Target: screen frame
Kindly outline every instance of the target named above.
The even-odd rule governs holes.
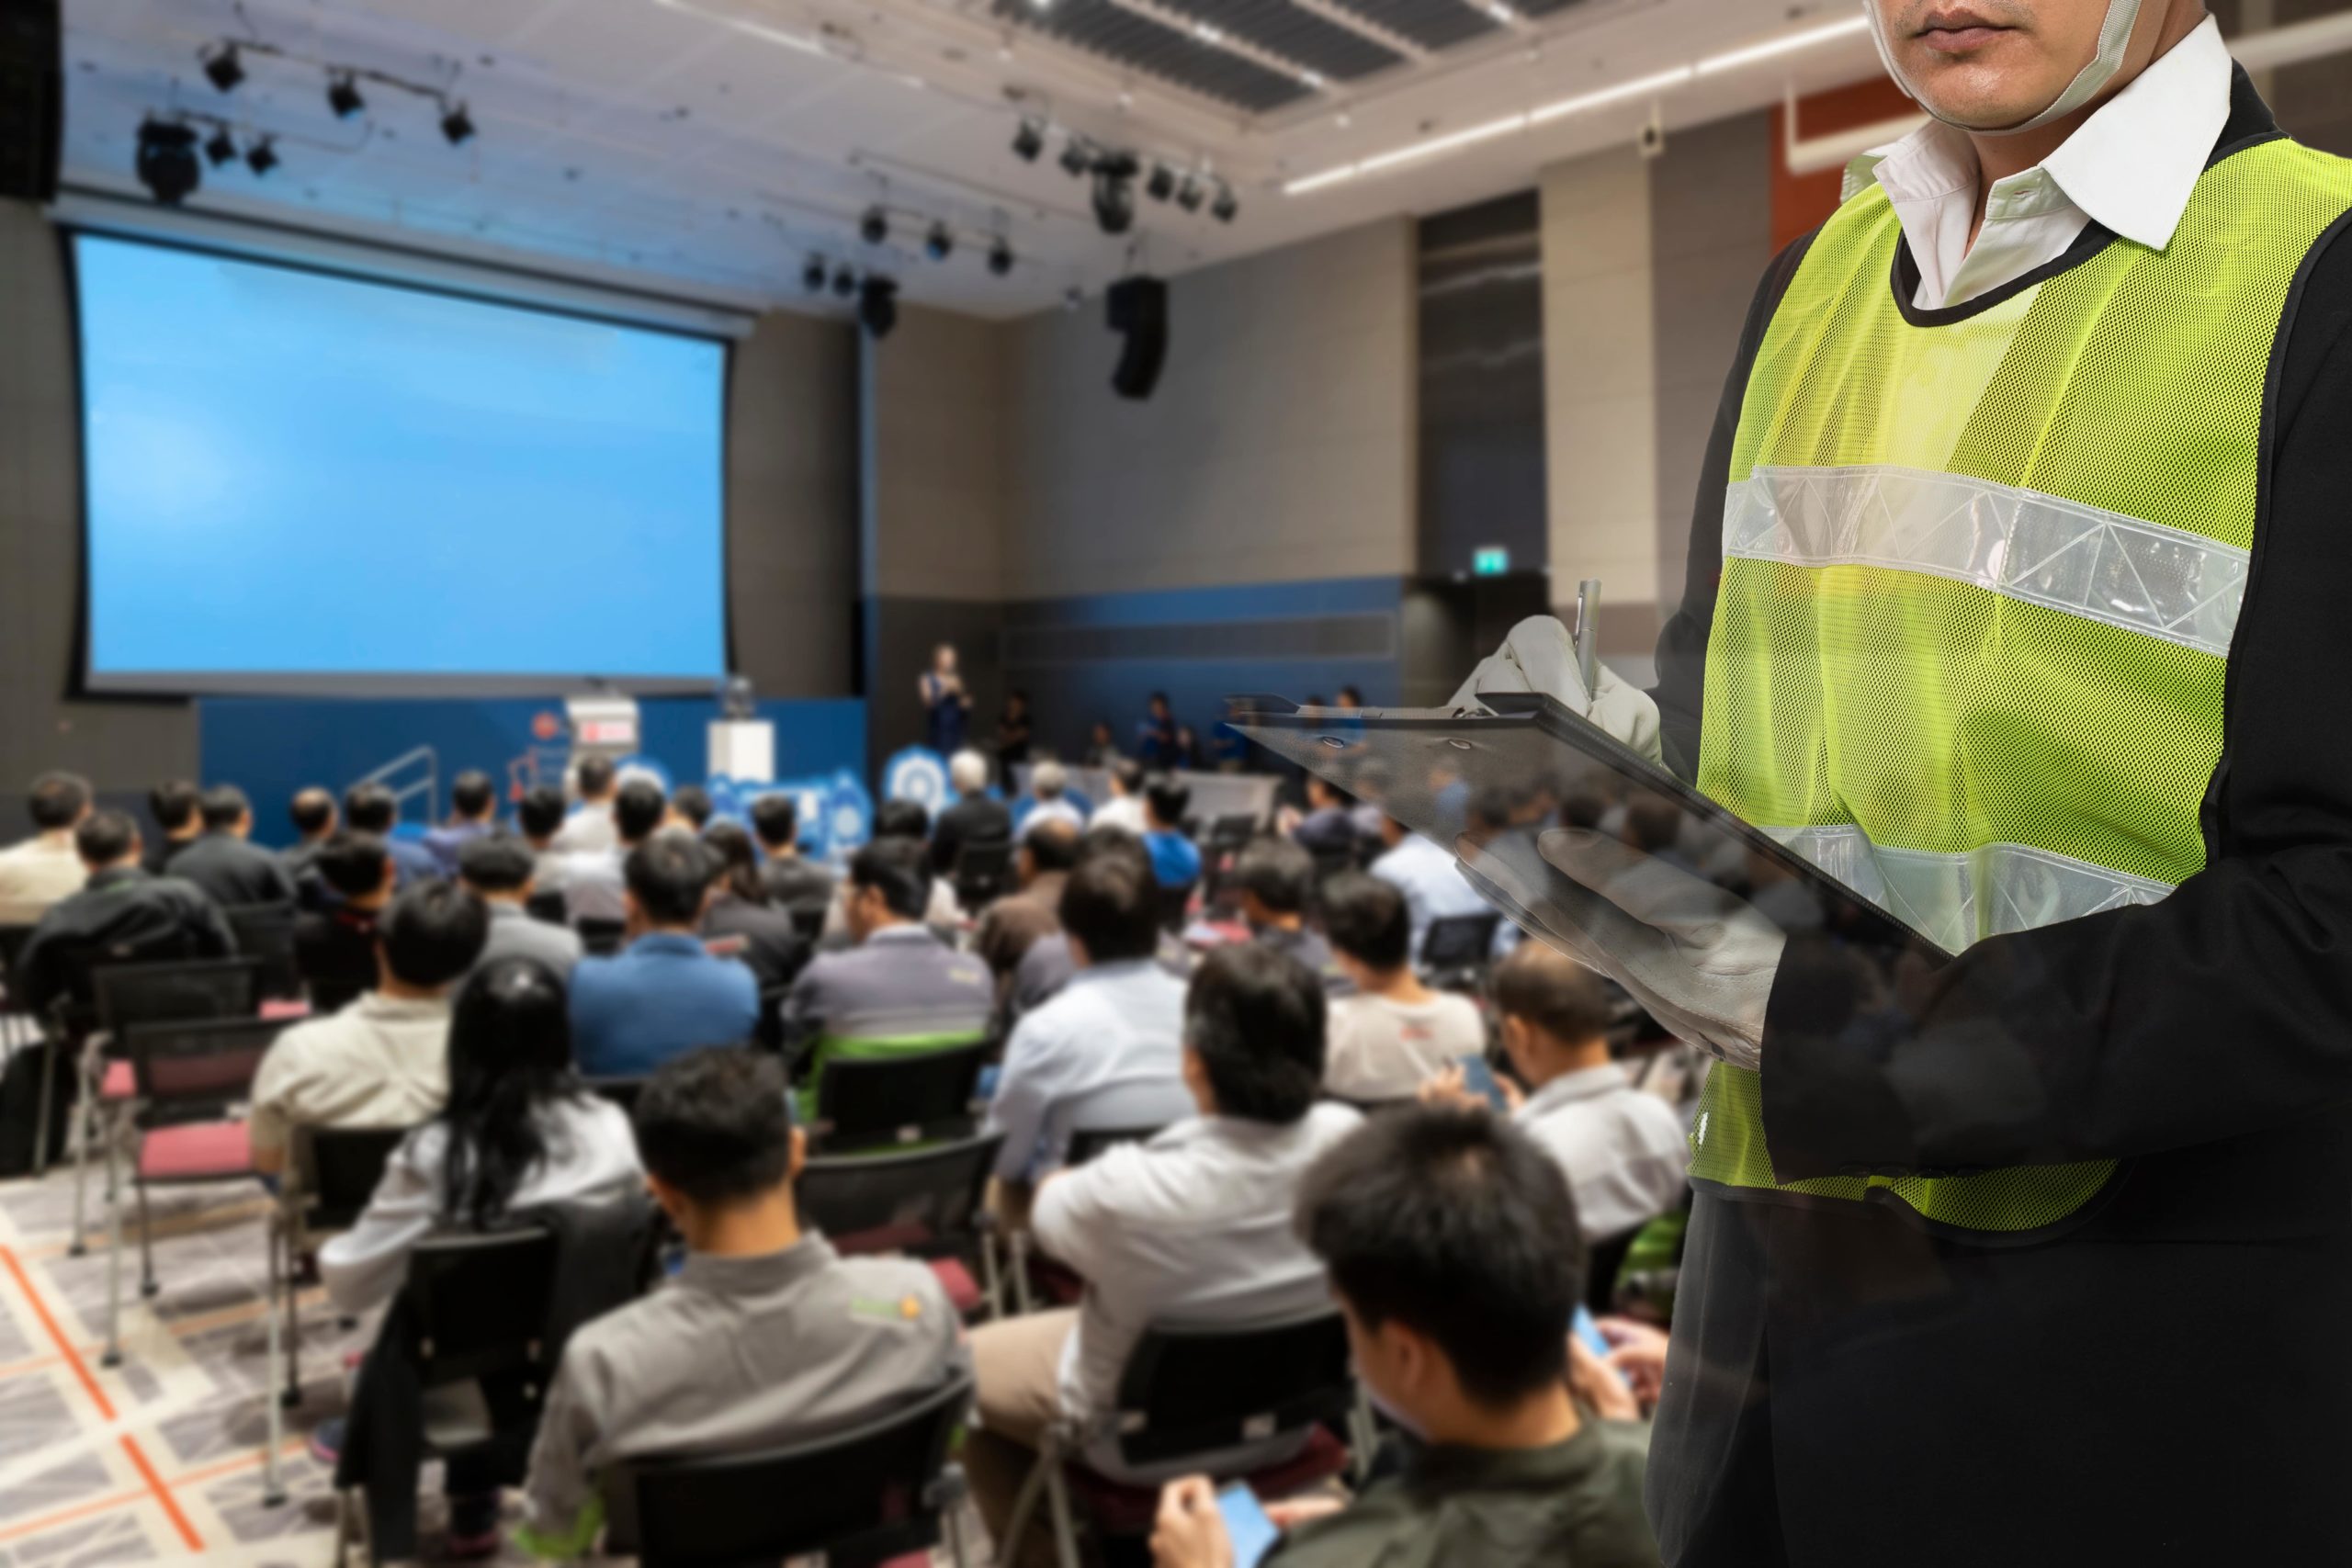
[[[67,298],[79,528],[70,697],[77,700],[183,698],[220,695],[406,698],[539,696],[591,690],[650,696],[707,694],[729,679],[738,669],[733,609],[735,564],[731,474],[735,341],[725,335],[648,323],[619,310],[607,312],[553,303],[537,303],[447,284],[411,281],[317,260],[254,254],[249,250],[179,237],[162,237],[95,220],[55,223]],[[91,666],[92,527],[83,300],[78,240],[85,236],[637,331],[718,346],[721,350],[719,425],[720,637],[723,671],[710,677],[656,676],[583,671],[575,675],[376,671],[97,671]],[[530,276],[520,269],[502,269],[513,276]]]

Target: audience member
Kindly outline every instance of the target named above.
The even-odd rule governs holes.
[[[1309,927],[1306,915],[1316,887],[1316,865],[1309,852],[1292,840],[1262,836],[1246,846],[1236,858],[1231,881],[1238,892],[1240,910],[1256,942],[1291,953],[1321,977],[1327,991],[1340,995],[1352,989],[1352,983],[1337,964],[1324,937]]]
[[[1542,942],[1524,942],[1493,969],[1491,987],[1503,1044],[1514,1070],[1531,1089],[1522,1101],[1506,1079],[1503,1092],[1515,1101],[1513,1118],[1560,1165],[1575,1195],[1587,1240],[1595,1244],[1613,1238],[1681,1204],[1689,1151],[1682,1122],[1664,1100],[1635,1089],[1624,1069],[1611,1060],[1605,1036],[1613,1010],[1602,977]],[[1425,1094],[1432,1100],[1466,1100],[1456,1067],[1432,1080]]]
[[[1013,689],[1007,694],[997,727],[996,740],[997,763],[1009,778],[1012,768],[1028,762],[1032,742],[1032,722],[1028,694],[1024,690]]]
[[[636,1141],[651,1190],[686,1243],[684,1266],[651,1295],[590,1322],[571,1336],[550,1389],[529,1467],[523,1545],[541,1557],[576,1559],[587,1555],[603,1523],[597,1472],[631,1456],[721,1453],[774,1448],[848,1428],[944,1388],[969,1370],[960,1324],[928,1267],[901,1258],[842,1258],[798,1220],[793,1185],[805,1161],[805,1139],[792,1124],[783,1070],[774,1058],[742,1050],[700,1050],[664,1064],[645,1088],[635,1112]]]
[[[144,864],[152,874],[164,874],[170,859],[202,832],[201,793],[195,784],[183,780],[174,780],[156,785],[149,794],[149,808],[163,837],[146,850]]]
[[[1036,1194],[1031,1224],[1040,1249],[1076,1270],[1088,1284],[1079,1309],[1040,1313],[981,1327],[973,1337],[980,1423],[964,1450],[976,1497],[1000,1544],[1000,1562],[1017,1560],[1017,1545],[1002,1539],[1012,1501],[1045,1428],[1058,1418],[1090,1424],[1111,1412],[1130,1350],[1155,1321],[1238,1325],[1314,1313],[1329,1301],[1323,1269],[1301,1242],[1292,1221],[1300,1183],[1316,1159],[1358,1126],[1355,1111],[1317,1100],[1324,1067],[1325,998],[1317,979],[1289,956],[1242,943],[1209,953],[1184,994],[1181,1075],[1193,1114],[1145,1143],[1125,1145],[1046,1179]],[[1209,1461],[1238,1470],[1279,1461],[1297,1441],[1284,1438]],[[1125,1480],[1141,1479],[1121,1462],[1114,1439],[1101,1436],[1086,1451],[1091,1467]],[[1080,866],[1065,903],[1077,903],[1092,867],[1115,865],[1107,856]]]
[[[1156,691],[1148,694],[1147,716],[1137,723],[1136,757],[1148,770],[1166,770],[1179,764],[1177,728],[1167,693]]]
[[[1371,863],[1370,874],[1396,886],[1406,898],[1409,915],[1412,959],[1419,962],[1430,924],[1436,919],[1487,912],[1489,906],[1461,874],[1453,854],[1390,817],[1382,817],[1381,838],[1386,849]]]
[[[609,758],[592,755],[580,760],[573,773],[578,802],[558,834],[555,848],[568,853],[614,850],[618,842],[612,816],[618,782],[615,762]]]
[[[1019,1019],[1058,994],[1073,971],[1069,947],[1059,930],[1058,907],[1064,885],[1079,856],[1081,839],[1074,826],[1058,820],[1023,839],[1014,860],[1022,890],[996,901],[983,915],[974,945],[998,979],[998,1034],[1006,1036]]]
[[[314,858],[312,868],[327,896],[324,908],[305,910],[297,917],[293,937],[297,969],[310,988],[315,1010],[334,1011],[375,986],[379,973],[379,922],[393,897],[398,874],[382,839],[345,829],[334,833]]]
[[[625,863],[624,909],[630,944],[615,957],[584,957],[572,972],[570,990],[575,1051],[582,1072],[594,1077],[642,1077],[670,1058],[698,1046],[738,1043],[753,1036],[759,1019],[758,986],[749,967],[710,955],[697,933],[709,886],[710,854],[695,838],[675,830],[655,833],[630,850]],[[615,816],[625,832],[634,825],[630,784],[623,787]]]
[[[1081,1128],[1162,1127],[1189,1113],[1193,1104],[1182,1074],[1184,984],[1158,964],[1158,889],[1141,845],[1129,836],[1110,830],[1090,836],[1059,898],[1059,917],[1075,972],[1057,996],[1023,1017],[1007,1042],[1001,1078],[988,1111],[988,1129],[1005,1134],[997,1169],[1007,1213],[1017,1220],[1031,1185],[1061,1165],[1071,1133]]]
[[[310,786],[297,792],[289,801],[288,818],[297,834],[297,842],[280,852],[280,859],[296,888],[297,902],[305,908],[321,908],[332,899],[315,868],[315,859],[340,822],[334,795],[322,787]]]
[[[1351,796],[1342,789],[1321,777],[1309,773],[1304,783],[1309,810],[1292,830],[1292,839],[1318,857],[1354,857],[1359,852],[1359,841]]]
[[[528,913],[527,903],[535,889],[536,858],[527,844],[518,837],[503,833],[475,837],[463,845],[458,854],[458,874],[463,885],[482,900],[489,917],[488,933],[480,962],[483,967],[506,957],[526,957],[544,964],[560,979],[567,979],[583,954],[582,939],[570,926],[537,919]]]
[[[835,879],[830,867],[799,852],[797,810],[792,796],[779,791],[755,798],[749,810],[752,823],[766,858],[761,880],[765,900],[804,919],[831,902]]]
[[[458,876],[464,845],[496,830],[497,798],[494,783],[488,774],[472,769],[457,774],[451,788],[452,813],[448,821],[427,831],[422,842],[433,858],[441,875]]]
[[[74,847],[74,830],[93,811],[93,795],[88,782],[74,774],[51,772],[35,780],[27,803],[35,835],[0,852],[0,925],[33,924],[53,905],[82,887],[88,875]]]
[[[442,875],[438,862],[421,841],[398,835],[399,803],[389,788],[378,784],[364,784],[351,787],[344,796],[343,816],[345,826],[352,831],[370,835],[381,840],[394,862],[399,886]]]
[[[700,929],[707,948],[716,953],[725,950],[750,967],[763,993],[789,986],[809,961],[810,945],[799,933],[789,915],[765,902],[756,855],[749,834],[738,822],[723,819],[713,822],[701,836],[714,878]]]
[[[1642,1506],[1648,1429],[1637,1421],[1599,1419],[1579,1412],[1569,1385],[1578,1381],[1565,1327],[1582,1295],[1584,1260],[1574,1202],[1557,1170],[1522,1135],[1491,1117],[1461,1111],[1428,1110],[1373,1119],[1307,1174],[1299,1204],[1300,1230],[1327,1270],[1347,1324],[1356,1369],[1373,1399],[1411,1433],[1401,1472],[1376,1482],[1344,1507],[1328,1499],[1269,1509],[1286,1534],[1263,1561],[1272,1568],[1357,1568],[1378,1562],[1453,1568],[1657,1568],[1661,1559]],[[1225,1568],[1233,1559],[1210,1481],[1194,1476],[1166,1488],[1152,1545],[1156,1568]]]
[[[1049,821],[1061,820],[1081,829],[1087,822],[1087,812],[1069,795],[1067,772],[1059,761],[1050,757],[1033,765],[1030,775],[1031,807],[1023,818],[1020,829],[1023,837]]]
[[[85,816],[74,831],[74,850],[86,876],[84,886],[51,904],[36,922],[10,976],[12,1010],[40,1015],[62,995],[87,1004],[76,971],[98,954],[115,962],[219,958],[234,953],[234,941],[219,907],[196,886],[175,876],[157,876],[141,867],[142,844],[133,820],[119,811],[99,810]]]
[[[249,1131],[255,1169],[271,1174],[284,1168],[294,1127],[403,1128],[419,1124],[441,1108],[447,1097],[450,988],[474,965],[487,936],[488,917],[479,898],[456,885],[435,879],[404,889],[395,897],[379,924],[377,987],[334,1013],[297,1023],[273,1042],[254,1079]]]
[[[1155,876],[1165,893],[1188,889],[1199,882],[1204,865],[1200,850],[1183,829],[1184,815],[1190,805],[1191,790],[1165,773],[1152,775],[1145,792],[1147,828],[1142,839],[1151,858]]]
[[[954,875],[965,845],[1006,846],[1012,839],[1012,819],[1009,808],[1000,800],[988,796],[989,769],[987,759],[974,750],[956,752],[950,764],[950,784],[960,798],[941,812],[933,829],[931,846],[933,869],[941,876]]]
[[[1098,807],[1088,820],[1091,827],[1117,827],[1140,838],[1148,830],[1143,793],[1148,774],[1142,764],[1132,759],[1118,757],[1106,765],[1110,797]]]
[[[924,849],[924,862],[927,869],[930,815],[919,802],[893,798],[878,805],[874,818],[873,842],[894,840],[914,842]],[[944,933],[955,929],[963,916],[948,879],[931,876],[922,921]],[[837,882],[821,931],[824,945],[836,946],[854,940],[848,919],[848,905],[854,892],[847,879]]]
[[[560,792],[553,786],[541,784],[527,790],[516,806],[516,828],[534,855],[533,889],[539,894],[561,893],[567,861],[566,853],[558,847],[558,840],[565,818],[565,806]]]
[[[821,953],[800,973],[786,1002],[786,1036],[796,1044],[831,1041],[931,1041],[950,1037],[979,1037],[987,1029],[993,992],[988,967],[978,957],[954,952],[923,921],[933,885],[926,847],[917,839],[893,835],[877,839],[854,854],[842,887],[845,927],[854,947]]]
[[[1322,890],[1326,929],[1337,960],[1354,985],[1355,994],[1335,998],[1331,1010],[1326,1091],[1362,1103],[1413,1098],[1424,1080],[1467,1055],[1482,1055],[1487,1044],[1486,1024],[1475,1002],[1462,995],[1436,991],[1422,984],[1412,969],[1409,952],[1410,926],[1405,897],[1393,885],[1363,874],[1351,873],[1333,878]]]
[[[671,825],[699,834],[708,826],[714,815],[715,808],[707,790],[702,785],[689,783],[678,785],[670,795]]]
[[[204,791],[201,805],[203,831],[172,857],[170,874],[195,884],[224,908],[268,905],[292,905],[296,895],[292,879],[280,857],[248,841],[254,820],[250,804],[243,790],[233,785],[219,785]]]
[[[648,776],[634,775],[615,789],[606,817],[614,837],[607,848],[576,850],[566,857],[562,878],[569,919],[575,924],[584,920],[627,921],[627,857],[664,829],[668,805],[660,785]],[[693,1043],[722,1043],[706,1040]]]

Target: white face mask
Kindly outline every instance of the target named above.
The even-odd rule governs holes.
[[[2119,71],[2141,8],[2142,0],[2109,0],[2095,56],[2047,107],[2020,123],[1998,127],[1977,126],[1937,112],[1905,78],[1897,62],[1876,0],[1862,0],[1871,22],[1871,33],[1890,77],[1905,95],[1919,102],[1930,116],[1954,128],[1982,135],[2014,134],[2036,129],[2081,107],[2112,81]]]

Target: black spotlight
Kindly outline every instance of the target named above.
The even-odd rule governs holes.
[[[860,232],[863,239],[868,245],[880,245],[888,240],[889,231],[888,217],[883,209],[876,207],[867,210],[861,220]]]
[[[281,162],[274,149],[274,138],[264,138],[248,148],[245,160],[250,170],[256,175],[266,175]]]
[[[199,186],[201,176],[195,130],[187,125],[144,120],[138,130],[135,166],[137,177],[159,203],[176,206]]]
[[[828,273],[826,265],[822,258],[811,255],[805,264],[802,277],[805,288],[811,293],[821,293],[828,282]]]
[[[832,279],[833,293],[840,298],[847,299],[856,292],[857,285],[856,276],[849,266],[842,265],[835,271]]]
[[[231,92],[245,79],[235,44],[223,46],[204,62],[203,70],[208,78],[217,90],[224,94]]]
[[[1164,164],[1155,163],[1150,171],[1145,187],[1148,195],[1156,201],[1166,202],[1175,194],[1175,175]]]
[[[1009,274],[1014,264],[1014,255],[1007,241],[1000,238],[993,243],[989,254],[987,265],[991,274],[998,276],[1003,276]]]
[[[440,129],[447,141],[453,146],[459,145],[473,136],[476,130],[466,106],[459,104],[444,114],[440,121]]]
[[[1235,220],[1238,210],[1238,201],[1229,186],[1220,182],[1217,197],[1211,208],[1212,216],[1220,221],[1229,223]]]
[[[898,286],[894,280],[870,276],[864,281],[860,290],[859,319],[870,335],[877,340],[888,335],[897,322],[896,296]]]
[[[363,111],[366,107],[365,100],[356,87],[355,79],[349,73],[331,78],[327,93],[327,101],[332,111],[340,118],[347,118]]]
[[[1203,190],[1195,177],[1188,173],[1182,179],[1176,195],[1176,200],[1181,209],[1187,212],[1197,211],[1203,200]]]
[[[1012,143],[1012,151],[1025,162],[1034,162],[1038,158],[1045,147],[1044,130],[1033,120],[1024,118],[1021,121]]]
[[[929,231],[925,243],[926,254],[933,261],[944,261],[953,253],[954,238],[952,231],[944,221],[935,221]]]
[[[1106,235],[1123,234],[1131,228],[1135,212],[1134,176],[1138,169],[1134,156],[1123,152],[1102,154],[1094,163],[1091,204],[1099,225]]]
[[[205,157],[212,166],[219,167],[234,160],[238,155],[238,149],[232,137],[226,128],[219,128],[204,143]]]
[[[1059,161],[1061,167],[1072,177],[1077,177],[1086,173],[1091,160],[1090,151],[1081,140],[1073,136],[1067,141]]]

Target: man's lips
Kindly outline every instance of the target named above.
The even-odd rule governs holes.
[[[1972,22],[1952,26],[1928,26],[1918,34],[1920,41],[1931,50],[1954,54],[1963,53],[1983,48],[2013,29]]]

